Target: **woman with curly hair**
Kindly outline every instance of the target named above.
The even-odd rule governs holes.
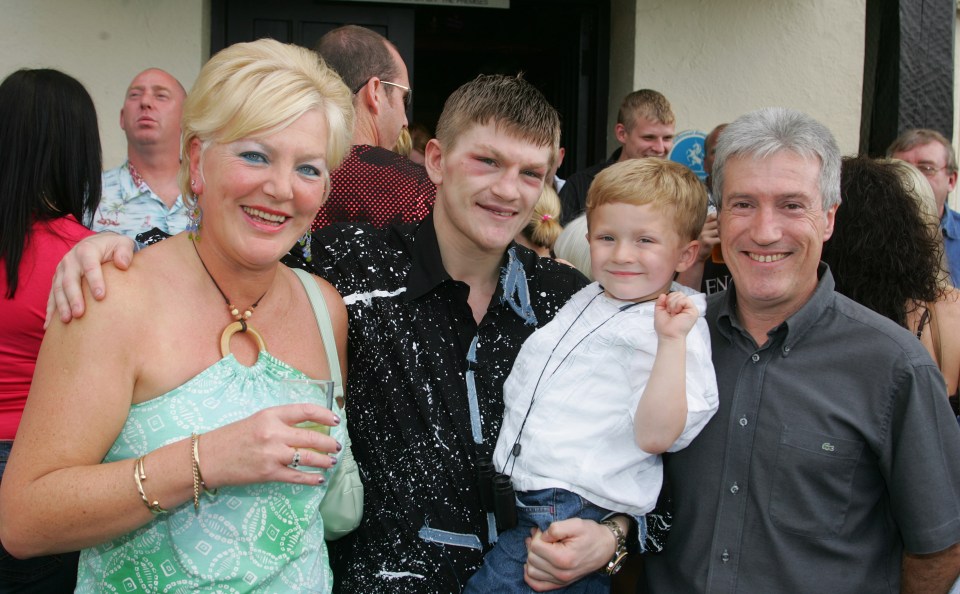
[[[956,395],[960,378],[960,338],[940,330],[960,323],[960,292],[949,286],[949,278],[943,265],[943,246],[929,184],[913,166],[902,161],[876,160],[863,156],[845,158],[843,162],[841,188],[843,203],[837,211],[833,236],[824,246],[822,258],[830,267],[836,281],[836,290],[915,333],[935,359],[944,375],[951,401],[956,409]]]
[[[894,160],[894,164],[901,177],[911,190],[910,194],[917,202],[926,219],[931,233],[940,248],[940,272],[937,285],[943,290],[942,298],[915,311],[908,319],[908,326],[918,337],[936,361],[944,377],[954,412],[960,414],[958,396],[960,389],[960,337],[955,333],[945,332],[944,329],[960,327],[960,292],[952,286],[939,224],[939,211],[933,190],[926,178],[916,167],[904,161]]]

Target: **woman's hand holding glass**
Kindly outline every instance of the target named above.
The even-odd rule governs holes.
[[[241,420],[204,434],[202,442],[203,476],[210,489],[226,486],[270,482],[282,482],[310,485],[318,485],[317,469],[331,469],[336,463],[336,456],[343,447],[337,440],[321,432],[298,426],[306,422],[327,427],[339,425],[340,419],[335,413],[320,404],[301,402],[270,407]],[[298,467],[291,466],[296,457],[298,462]]]
[[[282,401],[291,403],[302,402],[310,402],[320,404],[329,410],[333,412],[334,392],[334,382],[330,380],[322,380],[307,378],[285,378],[283,382],[283,390]],[[294,425],[299,428],[307,429],[330,436],[330,426],[325,424],[312,421],[307,421]],[[292,467],[303,467],[304,472],[320,472],[317,468],[311,466],[304,461],[304,454],[296,454]],[[334,465],[337,459],[333,455]]]

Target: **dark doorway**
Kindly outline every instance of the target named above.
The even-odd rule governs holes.
[[[954,99],[954,49],[956,3],[952,0],[866,0],[865,51],[860,140],[860,153],[881,156],[900,133],[911,128],[929,128],[939,131],[948,139],[952,139]]]
[[[434,128],[446,97],[460,85],[480,74],[513,74],[520,72],[541,90],[559,111],[563,121],[563,143],[568,153],[559,175],[563,177],[604,157],[608,78],[609,0],[511,0],[509,9],[472,8],[368,3],[277,0],[267,3],[244,0],[213,0],[211,50],[215,52],[233,43],[267,37],[311,47],[327,30],[349,23],[364,25],[384,35],[396,45],[408,66],[414,93],[410,120]]]

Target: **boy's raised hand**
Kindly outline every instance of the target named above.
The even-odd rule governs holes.
[[[675,291],[668,294],[663,294],[659,296],[656,302],[654,318],[654,327],[659,338],[684,338],[694,326],[699,316],[699,312],[691,298],[679,291]]]

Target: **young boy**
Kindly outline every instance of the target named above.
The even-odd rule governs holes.
[[[645,531],[644,515],[653,509],[662,484],[661,452],[681,450],[697,435],[718,408],[717,388],[712,365],[704,295],[673,282],[674,275],[694,263],[699,245],[697,239],[707,213],[707,195],[697,177],[684,166],[657,158],[625,160],[599,173],[588,194],[587,215],[592,274],[597,281],[576,293],[551,322],[526,339],[504,387],[505,415],[493,459],[495,470],[510,477],[517,496],[518,525],[500,534],[498,542],[467,586],[466,592],[530,592],[523,579],[527,553],[524,541],[534,526],[544,531],[551,522],[576,517],[600,521],[617,512],[637,517],[642,544]],[[609,576],[595,573],[574,584],[565,591],[609,592]],[[609,526],[619,541],[623,540],[621,529]]]

